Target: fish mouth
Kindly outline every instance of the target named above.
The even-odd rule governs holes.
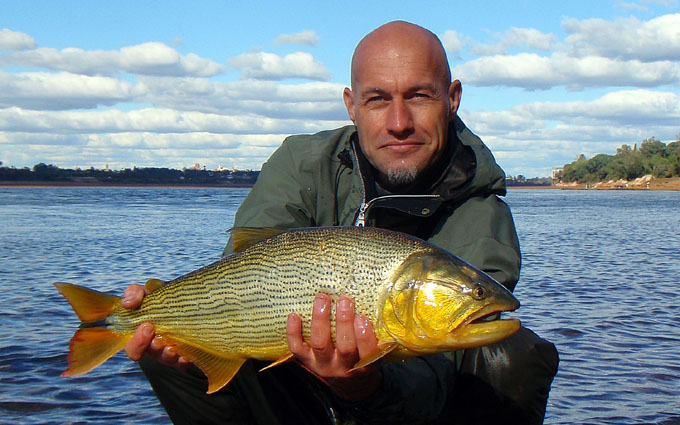
[[[472,325],[479,324],[482,322],[488,322],[494,320],[513,320],[511,319],[500,319],[497,317],[493,318],[503,312],[507,312],[516,310],[519,306],[512,306],[500,304],[491,304],[484,307],[477,311],[472,314],[464,321],[463,326],[468,325]]]
[[[459,326],[449,334],[449,338],[456,341],[455,345],[459,348],[469,348],[491,344],[507,338],[519,330],[521,326],[521,322],[516,318],[503,319],[497,318],[501,312],[512,311],[520,306],[512,306],[495,304],[486,306],[471,315]]]

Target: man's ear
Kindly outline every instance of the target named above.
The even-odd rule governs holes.
[[[455,80],[450,84],[448,93],[450,105],[449,106],[449,110],[450,120],[456,114],[459,107],[462,95],[462,86],[460,80]]]
[[[346,87],[345,88],[343,92],[343,98],[350,120],[355,123],[354,102],[353,93],[350,88]]]

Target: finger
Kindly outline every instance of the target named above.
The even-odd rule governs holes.
[[[140,360],[144,355],[150,345],[154,335],[154,326],[150,323],[144,323],[138,327],[132,339],[125,345],[125,351],[128,357],[133,360],[136,361]]]
[[[302,332],[302,321],[299,315],[291,313],[288,317],[286,328],[286,333],[289,350],[303,361],[309,358],[309,346],[304,342]]]
[[[356,344],[354,330],[354,305],[351,299],[344,297],[340,297],[336,305],[336,339],[335,343],[338,359],[343,365],[351,366],[357,362],[359,357]]]
[[[166,365],[173,366],[177,364],[180,356],[174,346],[165,346],[161,352],[158,360],[162,363]]]
[[[133,284],[128,286],[125,290],[124,295],[121,301],[122,306],[127,309],[134,309],[138,308],[142,304],[142,300],[146,293],[143,285]]]
[[[146,355],[167,366],[184,369],[192,363],[189,360],[181,356],[174,345],[165,345],[165,340],[160,335],[156,335],[153,339],[149,347],[146,352]]]
[[[310,345],[318,364],[322,365],[326,365],[332,360],[333,352],[333,345],[331,335],[330,313],[331,307],[330,298],[325,294],[318,294],[315,299],[312,315],[312,321],[310,327]]]
[[[354,328],[356,343],[360,359],[367,355],[373,353],[377,348],[378,341],[375,335],[371,324],[367,317],[362,315],[358,315],[354,317]]]

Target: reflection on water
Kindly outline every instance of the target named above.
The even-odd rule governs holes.
[[[55,281],[67,281],[120,293],[127,284],[152,278],[169,279],[218,259],[227,238],[226,230],[231,226],[234,213],[248,189],[165,189],[61,188],[57,189],[0,189],[0,286],[4,299],[0,311],[0,379],[0,416],[3,422],[34,424],[74,422],[87,423],[169,423],[139,370],[121,354],[87,375],[70,380],[58,377],[65,367],[68,342],[78,321],[51,283]],[[560,370],[554,383],[548,407],[546,424],[676,424],[680,422],[680,265],[680,192],[577,192],[545,190],[512,190],[506,198],[513,210],[523,249],[522,277],[516,291],[523,307],[513,315],[557,345],[561,358]]]

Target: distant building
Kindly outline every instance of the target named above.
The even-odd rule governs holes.
[[[559,167],[557,168],[553,168],[551,176],[553,183],[559,182],[561,180],[563,171],[563,167]]]

